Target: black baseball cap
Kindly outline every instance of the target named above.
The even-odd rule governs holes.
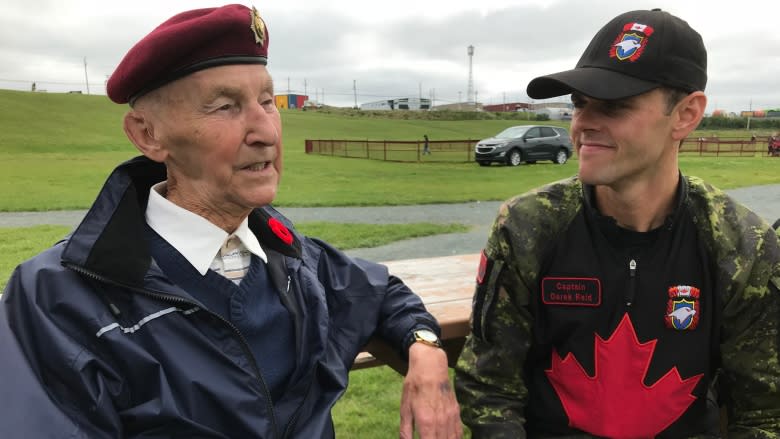
[[[599,30],[588,46],[574,69],[535,78],[527,85],[527,95],[534,99],[544,99],[577,92],[596,99],[611,100],[635,96],[662,86],[666,86],[690,92],[704,90],[707,80],[706,68],[707,54],[700,34],[691,28],[686,21],[659,9],[626,12],[616,17]]]

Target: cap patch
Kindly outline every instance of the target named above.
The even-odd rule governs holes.
[[[251,12],[251,24],[250,26],[254,34],[256,43],[261,46],[263,46],[266,38],[266,30],[265,25],[256,8],[253,5]]]
[[[699,320],[700,304],[699,305],[700,290],[695,287],[683,285],[669,287],[668,292],[669,297],[665,319],[666,327],[678,330],[692,330],[696,328]]]
[[[622,31],[615,40],[610,49],[610,58],[616,58],[621,61],[628,60],[633,62],[640,58],[643,52],[649,38],[654,31],[653,27],[635,22],[624,24]]]

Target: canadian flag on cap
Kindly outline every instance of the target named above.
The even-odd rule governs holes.
[[[636,31],[644,33],[646,36],[650,36],[654,31],[652,27],[648,25],[642,24],[637,22],[633,22],[625,25],[622,31]]]

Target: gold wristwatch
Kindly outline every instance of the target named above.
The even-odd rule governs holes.
[[[435,347],[442,348],[442,343],[438,336],[432,331],[425,329],[421,329],[413,332],[415,342],[421,342],[421,343]]]

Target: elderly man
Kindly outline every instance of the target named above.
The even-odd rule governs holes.
[[[445,352],[438,347],[437,324],[416,296],[383,266],[350,258],[324,242],[302,236],[272,207],[282,168],[281,121],[274,103],[273,83],[266,67],[269,38],[266,26],[254,8],[232,5],[183,12],[161,24],[131,49],[108,81],[108,95],[115,103],[131,103],[123,124],[127,136],[143,155],[115,168],[84,220],[69,237],[16,269],[4,294],[0,317],[5,368],[13,368],[15,382],[3,389],[5,403],[21,405],[0,410],[3,437],[57,437],[318,438],[335,436],[330,411],[345,389],[353,359],[372,335],[379,335],[410,359],[401,406],[401,437],[411,437],[414,426],[422,438],[460,437],[461,431],[457,404],[449,385]]]
[[[513,198],[502,206],[483,254],[474,301],[472,330],[457,365],[456,390],[474,438],[562,437],[657,438],[718,437],[720,405],[727,407],[728,437],[770,438],[780,436],[780,324],[780,249],[777,236],[763,220],[719,190],[694,177],[683,176],[678,166],[679,143],[698,126],[706,106],[706,52],[701,36],[682,19],[660,10],[629,11],[612,19],[595,35],[574,69],[537,78],[528,84],[528,96],[540,99],[570,94],[575,109],[570,128],[579,159],[579,175]]]

